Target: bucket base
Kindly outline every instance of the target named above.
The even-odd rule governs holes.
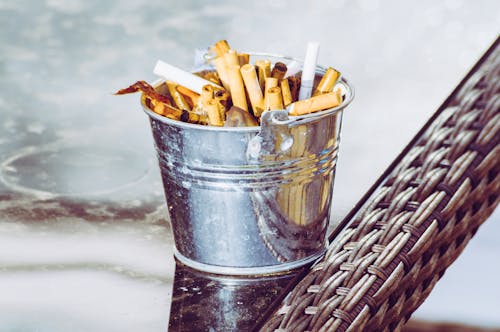
[[[183,264],[196,270],[213,274],[238,276],[261,275],[267,275],[286,272],[287,271],[291,271],[313,262],[322,256],[326,250],[324,250],[316,254],[303,259],[291,262],[273,265],[250,267],[237,267],[213,265],[197,262],[183,255],[176,249],[174,249],[174,256]]]

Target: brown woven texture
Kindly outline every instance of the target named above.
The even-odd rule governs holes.
[[[498,39],[487,53],[440,108],[433,119],[415,139],[402,159],[388,174],[349,224],[330,245],[324,258],[311,268],[262,327],[261,331],[399,331],[412,314],[427,297],[448,266],[457,258],[478,228],[494,210],[499,201],[500,179],[499,173],[500,85],[500,49]]]

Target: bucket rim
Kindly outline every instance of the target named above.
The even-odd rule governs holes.
[[[144,112],[151,118],[166,124],[182,128],[207,131],[228,132],[251,133],[257,133],[261,130],[261,126],[241,127],[222,127],[196,124],[174,120],[160,115],[149,109],[142,101],[143,94],[141,94],[141,104]],[[299,116],[289,116],[290,122],[306,121],[304,122],[315,120],[335,114],[341,111],[349,105],[354,98],[355,94],[354,88],[350,82],[342,75],[339,80],[344,87],[346,92],[346,97],[339,106],[321,111]],[[303,60],[293,57],[284,55],[262,52],[246,52],[249,54],[255,56],[265,56],[277,59],[283,59],[303,63]],[[328,67],[321,65],[316,65],[316,73],[325,73]],[[156,88],[167,80],[160,78],[155,81],[151,85]],[[269,110],[264,112],[275,111],[273,110]]]

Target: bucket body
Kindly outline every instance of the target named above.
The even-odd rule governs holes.
[[[318,258],[325,250],[332,198],[332,192],[338,151],[343,110],[353,97],[352,89],[343,78],[341,83],[346,93],[345,101],[337,108],[299,117],[289,117],[285,110],[276,110],[264,112],[261,117],[261,126],[238,128],[214,127],[185,123],[160,116],[144,107],[149,116],[175,242],[175,255],[183,263],[196,269],[213,273],[236,275],[267,274],[294,269]],[[161,90],[164,86],[160,85],[156,88]]]

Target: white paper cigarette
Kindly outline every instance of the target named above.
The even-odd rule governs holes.
[[[288,76],[293,76],[298,73],[301,69],[301,64],[297,61],[293,60],[287,64],[287,71],[285,75],[285,78],[290,77]]]
[[[161,76],[168,80],[172,81],[193,91],[199,94],[201,94],[204,85],[209,84],[219,88],[221,88],[220,86],[208,80],[202,78],[184,70],[164,62],[160,60],[158,60],[153,71],[156,75]]]
[[[307,48],[303,66],[301,80],[301,84],[299,92],[299,100],[307,99],[311,97],[312,89],[314,80],[317,61],[319,50],[319,42],[308,42]]]

